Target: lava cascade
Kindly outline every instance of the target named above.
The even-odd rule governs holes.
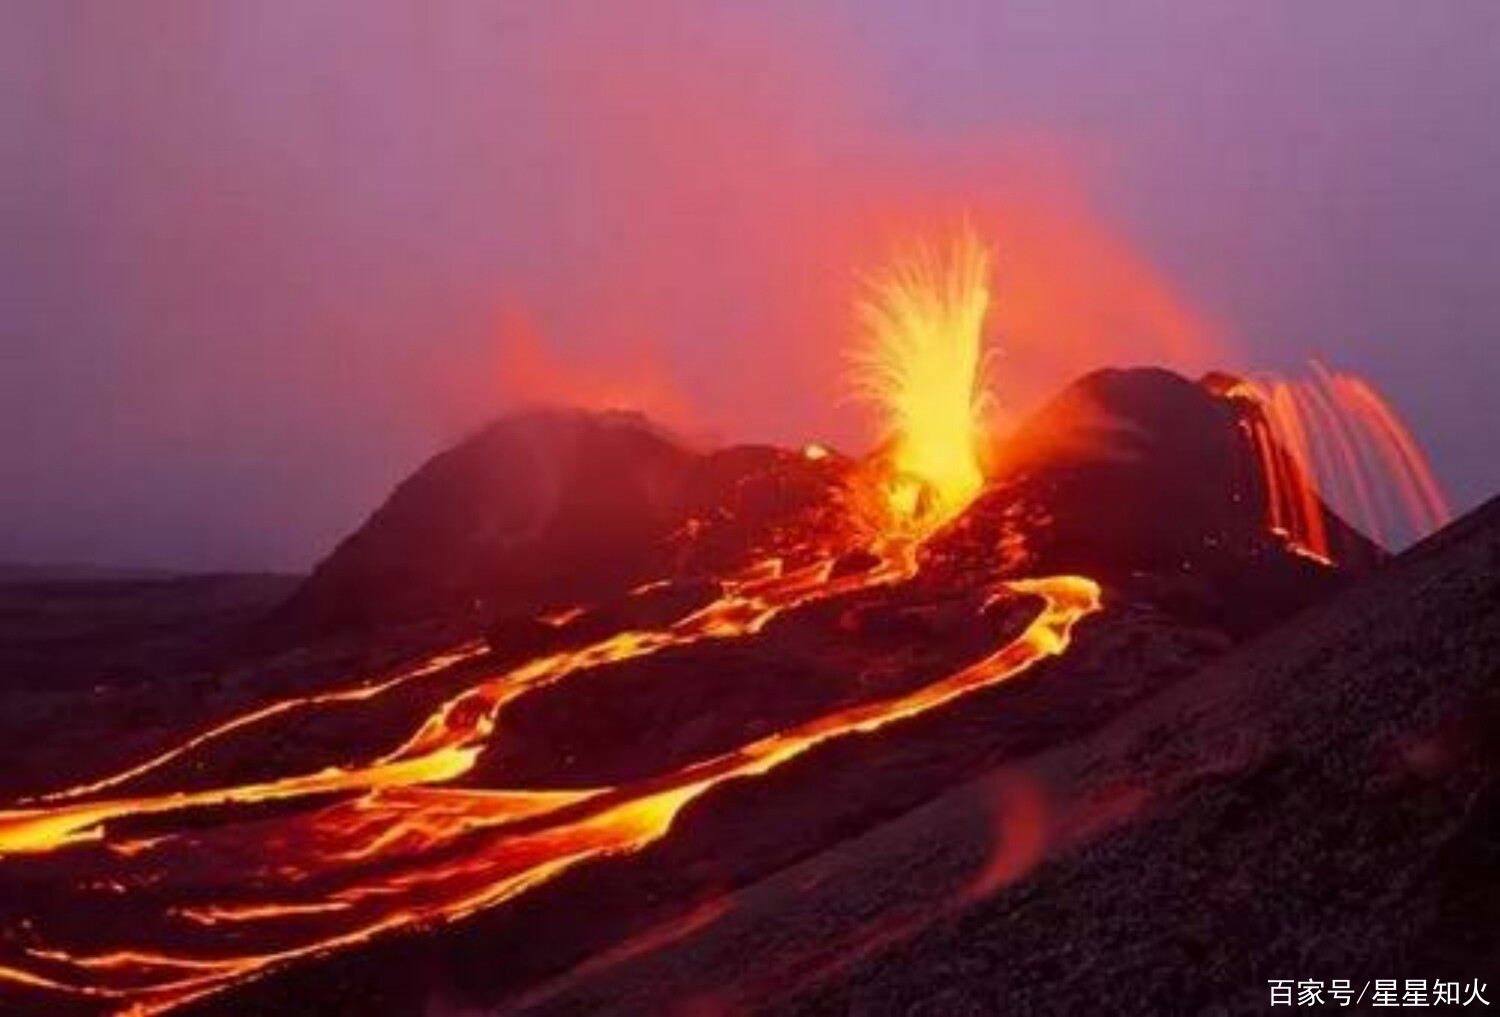
[[[1251,408],[1241,420],[1261,475],[1268,525],[1297,549],[1328,562],[1333,556],[1323,498],[1335,503],[1351,522],[1381,543],[1406,535],[1423,536],[1449,521],[1452,513],[1422,449],[1394,409],[1367,380],[1312,362],[1310,377],[1259,376],[1227,386],[1223,394]]]

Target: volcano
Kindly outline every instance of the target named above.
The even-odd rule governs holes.
[[[1286,486],[1312,488],[1296,455],[1268,445],[1265,410],[1225,374],[1194,381],[1160,369],[1109,369],[1080,379],[1007,437],[976,450],[984,483],[929,490],[902,468],[898,446],[855,457],[820,447],[697,449],[634,414],[540,411],[500,420],[421,466],[293,592],[208,663],[221,674],[203,715],[98,736],[109,757],[56,757],[0,816],[0,922],[17,931],[0,954],[0,993],[24,1012],[419,1013],[451,1007],[659,1013],[677,1008],[836,1010],[949,999],[940,953],[981,956],[949,942],[958,921],[1011,923],[1040,881],[1104,844],[1133,843],[1173,817],[1232,843],[1248,808],[1269,807],[1266,829],[1281,829],[1280,792],[1280,701],[1263,703],[1253,744],[1242,744],[1217,702],[1258,668],[1314,667],[1343,614],[1401,597],[1401,577],[1488,546],[1484,522],[1396,560],[1316,498],[1317,553],[1274,513]],[[1169,838],[1161,880],[1191,879],[1190,846]],[[1402,722],[1414,758],[1445,769],[1450,760]],[[959,977],[955,1007],[987,1009],[997,1001]],[[1125,864],[1076,878],[1102,899]],[[873,1005],[858,988],[886,958],[894,965]],[[723,965],[759,942],[763,957],[730,978]],[[1222,919],[1218,896],[1178,920]],[[1152,926],[1145,938],[1168,956],[1179,942]],[[895,872],[918,870],[905,893],[887,888]],[[1120,950],[1119,939],[1079,937],[1094,950]],[[1130,905],[1148,913],[1156,902],[1133,885]],[[1193,811],[1200,792],[1224,811]],[[1031,952],[1043,972],[1062,955]]]
[[[323,562],[284,610],[284,622],[300,631],[385,626],[428,618],[525,616],[618,598],[639,585],[664,579],[687,583],[731,570],[828,531],[848,500],[857,462],[844,456],[749,445],[697,453],[638,415],[545,411],[501,420],[425,464]],[[935,555],[990,563],[998,546],[1018,539],[1024,521],[1025,556],[1009,569],[1102,573],[1112,580],[1197,573],[1206,588],[1243,581],[1251,586],[1237,602],[1270,598],[1264,613],[1252,609],[1246,621],[1274,620],[1302,589],[1374,567],[1385,553],[1323,505],[1339,568],[1310,568],[1287,558],[1288,545],[1266,527],[1264,482],[1243,436],[1244,408],[1217,395],[1222,376],[1195,383],[1164,369],[1099,370],[1074,383],[986,455],[992,473],[986,493],[930,548]]]

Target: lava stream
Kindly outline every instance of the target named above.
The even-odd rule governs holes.
[[[48,800],[68,800],[68,804],[0,812],[0,856],[44,852],[78,842],[103,839],[102,824],[114,819],[180,811],[184,809],[284,800],[340,792],[362,792],[451,781],[470,771],[493,730],[499,711],[507,702],[579,671],[647,656],[669,647],[753,634],[777,615],[807,603],[910,577],[915,571],[914,549],[900,546],[874,570],[831,578],[832,558],[784,572],[778,558],[743,579],[726,582],[724,596],[662,631],[625,631],[581,648],[543,656],[487,679],[441,705],[406,742],[371,763],[347,768],[336,767],[267,781],[203,790],[74,802],[92,789],[114,787],[181,757],[211,739],[291,708],[326,702],[358,701],[432,669],[425,665],[378,685],[277,703],[218,726],[143,764],[102,780],[47,796]],[[470,658],[468,651],[455,651],[433,658],[453,664]],[[520,818],[513,810],[506,810],[506,819]]]
[[[128,948],[34,946],[0,969],[0,979],[103,1000],[136,1014],[161,1012],[292,960],[340,949],[413,924],[451,921],[516,896],[591,858],[636,851],[664,835],[681,808],[726,780],[761,775],[827,740],[873,730],[942,705],[975,689],[1001,682],[1067,647],[1074,624],[1099,608],[1099,588],[1084,578],[1062,577],[1008,583],[1011,592],[1039,597],[1044,607],[1021,635],[989,657],[905,695],[842,709],[662,776],[620,787],[568,792],[472,790],[426,786],[451,779],[470,768],[502,702],[578,669],[697,639],[749,633],[789,607],[906,577],[915,570],[908,555],[862,575],[829,578],[831,562],[748,581],[703,610],[662,631],[624,633],[577,651],[545,657],[481,684],[450,701],[384,762],[215,791],[131,797],[15,811],[0,816],[0,841],[8,851],[51,852],[76,844],[86,836],[111,845],[109,821],[149,811],[170,815],[205,802],[243,801],[345,790],[344,800],[273,818],[184,830],[130,854],[100,853],[98,863],[115,880],[161,897],[186,892],[187,898],[131,926],[143,942]],[[242,887],[278,888],[283,900],[194,900],[192,873],[242,869]],[[464,725],[454,718],[476,714],[454,705],[472,698],[491,710]],[[244,928],[255,928],[261,949],[233,952]],[[224,928],[230,933],[215,952],[204,951],[204,931]]]

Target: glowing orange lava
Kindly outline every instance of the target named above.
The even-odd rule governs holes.
[[[504,673],[486,676],[433,713],[402,746],[365,764],[204,791],[96,798],[97,790],[130,783],[145,767],[50,796],[54,804],[0,813],[0,853],[11,856],[53,852],[91,841],[114,844],[113,821],[153,814],[173,822],[173,830],[134,849],[102,855],[99,864],[125,886],[153,885],[153,893],[170,893],[176,874],[211,867],[217,873],[241,872],[237,885],[275,892],[262,900],[184,901],[134,925],[139,943],[107,949],[32,948],[0,968],[0,979],[104,1000],[122,1011],[157,1013],[289,961],[345,947],[399,927],[455,919],[513,897],[590,858],[636,850],[664,835],[683,806],[726,780],[762,774],[826,741],[882,727],[1009,678],[1068,647],[1074,624],[1099,608],[1099,587],[1078,576],[1007,583],[1009,592],[1039,597],[1043,608],[1020,636],[991,655],[906,695],[848,707],[639,784],[577,791],[478,790],[436,787],[468,771],[493,732],[499,709],[521,695],[581,670],[702,639],[731,638],[757,630],[778,613],[817,600],[908,578],[915,573],[914,555],[898,552],[880,567],[855,576],[831,577],[831,558],[793,571],[772,563],[754,577],[731,585],[719,600],[664,630],[623,632],[589,646],[532,660]],[[306,801],[305,808],[274,819],[196,827],[188,814],[200,806],[274,799]],[[273,945],[251,952],[234,949],[245,927],[255,927]],[[151,761],[150,770],[172,766],[211,732]],[[464,652],[444,655],[403,676],[403,680],[468,658]],[[326,696],[279,703],[280,710],[306,708]],[[394,680],[357,688],[388,690]],[[204,936],[222,928],[223,940]]]
[[[1396,536],[1423,536],[1447,522],[1452,514],[1424,453],[1391,406],[1367,382],[1355,376],[1331,371],[1314,361],[1311,379],[1264,377],[1238,383],[1224,392],[1228,397],[1247,401],[1255,410],[1243,420],[1263,480],[1268,524],[1296,549],[1325,562],[1335,558],[1324,505],[1331,502],[1354,526],[1381,542]]]

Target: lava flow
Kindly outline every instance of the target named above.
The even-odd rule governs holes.
[[[1394,536],[1426,535],[1447,522],[1452,514],[1423,452],[1393,409],[1367,381],[1349,374],[1331,371],[1314,361],[1311,379],[1266,377],[1238,382],[1225,388],[1224,394],[1251,407],[1243,421],[1262,476],[1268,524],[1300,551],[1327,562],[1335,556],[1328,532],[1323,497],[1331,499],[1351,522],[1380,542]]]
[[[459,647],[390,678],[262,706],[117,773],[28,801],[0,814],[0,863],[16,871],[66,853],[88,873],[84,924],[37,901],[0,948],[0,981],[96,1002],[99,1008],[145,1015],[165,1011],[292,961],[348,947],[390,931],[453,920],[516,897],[588,859],[633,852],[664,836],[683,807],[729,779],[760,776],[824,742],[878,729],[1010,678],[1067,649],[1076,623],[1100,608],[1100,588],[1088,578],[1070,576],[995,582],[988,598],[1033,597],[1041,607],[1021,634],[981,659],[904,693],[842,707],[669,772],[618,786],[562,790],[455,787],[498,738],[498,721],[506,706],[545,687],[675,647],[753,635],[777,617],[818,602],[906,582],[918,575],[922,542],[973,498],[982,485],[974,434],[985,397],[981,333],[988,296],[988,258],[967,233],[950,261],[922,257],[894,269],[865,311],[878,345],[867,351],[863,383],[887,408],[895,471],[882,459],[870,467],[889,499],[878,522],[851,519],[846,536],[762,560],[720,581],[718,599],[661,628],[624,630],[581,646],[537,656],[500,671],[484,672],[413,725],[407,738],[357,763],[238,784],[131,792],[130,787],[186,775],[199,751],[228,737],[247,738],[277,717],[334,705],[357,708],[413,683],[476,668],[485,651],[477,645]],[[855,549],[876,563],[855,571],[837,567]],[[566,624],[567,616],[548,615],[543,623]]]

